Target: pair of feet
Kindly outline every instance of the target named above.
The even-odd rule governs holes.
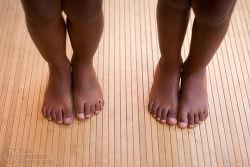
[[[63,61],[57,63],[60,65],[49,65],[50,74],[49,77],[48,86],[45,92],[44,99],[44,103],[42,109],[43,114],[49,121],[53,121],[59,124],[71,124],[73,120],[73,107],[75,108],[75,112],[76,116],[79,120],[83,120],[92,116],[99,113],[103,109],[104,103],[101,88],[98,81],[93,67],[91,62],[83,63],[73,58],[71,63],[67,58]],[[73,98],[72,95],[72,84],[73,86]],[[72,72],[70,71],[72,66]]]
[[[196,126],[204,120],[208,115],[208,103],[207,90],[206,69],[194,72],[185,62],[184,64],[180,63],[178,65],[165,62],[163,59],[160,59],[155,72],[155,76],[150,95],[149,100],[149,111],[156,119],[162,123],[167,123],[173,125],[178,124],[180,128],[185,128],[187,127],[192,128]],[[178,98],[178,94],[180,78],[181,79],[180,101]]]
[[[167,123],[174,126],[178,121],[178,125],[182,128],[190,127],[191,128],[199,124],[208,116],[207,103],[208,103],[206,85],[206,72],[205,70],[194,72],[184,65],[181,73],[181,68],[182,64],[176,65],[165,63],[161,58],[156,69],[155,76],[150,95],[149,105],[149,109],[151,113],[156,119],[162,123]],[[42,109],[44,117],[59,124],[71,124],[73,120],[73,105],[75,109],[76,116],[80,121],[99,113],[103,109],[104,103],[101,88],[97,79],[92,63],[83,63],[72,58],[72,62],[71,64],[67,58],[65,61],[57,63],[61,65],[53,66],[49,64],[50,72],[48,86],[45,93],[44,102]],[[181,97],[179,102],[178,98],[178,93],[180,77],[181,77]],[[74,92],[73,93],[74,101],[72,98],[71,90],[72,82],[73,81]],[[74,72],[71,74],[71,66]]]

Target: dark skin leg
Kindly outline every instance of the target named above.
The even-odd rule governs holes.
[[[72,104],[71,87],[71,67],[70,62],[66,56],[65,48],[66,32],[66,28],[64,20],[62,16],[61,1],[59,0],[52,1],[46,0],[22,0],[22,2],[26,16],[26,21],[28,30],[31,37],[44,59],[48,62],[50,74],[49,77],[48,86],[45,93],[44,100],[43,109],[42,107],[43,114],[48,120],[52,120],[59,124],[70,124],[73,120]]]
[[[95,53],[99,43],[102,33],[103,29],[103,25],[102,0],[65,0],[63,6],[64,10],[68,17],[67,22],[67,27],[70,38],[74,52],[72,60],[74,93],[74,104],[76,113],[76,117],[80,120],[82,120],[86,118],[90,118],[93,114],[98,114],[103,108],[104,104],[102,92],[101,88],[97,79],[96,74],[93,67],[93,57]]]
[[[181,54],[181,49],[185,34],[190,13],[190,4],[186,1],[180,1],[177,5],[173,4],[169,1],[163,0],[159,0],[157,7],[157,14],[158,32],[161,55],[160,61],[158,63],[155,73],[154,82],[151,89],[149,100],[149,110],[156,119],[162,123],[166,123],[173,125],[177,123],[178,105],[178,93],[180,76],[182,63]]]
[[[183,66],[183,72],[181,76],[181,96],[178,119],[178,123],[179,127],[184,128],[188,127],[192,128],[197,125],[202,121],[208,116],[208,108],[207,86],[206,71],[206,67],[212,58],[219,46],[225,35],[227,31],[232,11],[234,7],[235,1],[233,0],[223,0],[219,1],[213,0],[193,0],[192,5],[195,15],[189,56],[188,57]]]

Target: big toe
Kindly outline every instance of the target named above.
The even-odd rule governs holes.
[[[180,110],[178,114],[178,126],[181,128],[186,128],[188,125],[188,121],[187,112],[182,110]]]
[[[73,116],[72,109],[68,109],[70,108],[66,109],[63,113],[64,118],[63,119],[64,124],[68,125],[72,123],[73,119]]]
[[[178,110],[174,109],[171,109],[170,111],[169,109],[167,121],[169,123],[167,124],[174,125],[177,123],[177,118]]]
[[[83,106],[79,105],[75,105],[75,110],[77,119],[80,120],[84,120],[85,119],[84,110]]]

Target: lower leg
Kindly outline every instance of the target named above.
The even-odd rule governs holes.
[[[181,54],[181,49],[185,34],[190,13],[190,4],[180,4],[176,1],[166,0],[159,0],[157,7],[157,14],[158,32],[160,49],[161,53],[161,57],[156,69],[154,81],[150,94],[149,103],[149,109],[152,115],[159,121],[163,123],[175,124],[177,123],[178,103],[178,92],[180,75],[182,63]]]
[[[194,11],[196,16],[194,21],[193,28],[190,50],[189,55],[183,66],[183,71],[181,79],[182,84],[181,91],[181,97],[179,115],[179,126],[183,128],[188,126],[192,128],[194,125],[198,125],[202,121],[208,116],[208,103],[206,79],[206,67],[212,58],[218,48],[226,33],[228,28],[231,14],[233,9],[234,3],[229,1],[225,1],[221,6],[216,2],[211,1],[205,5],[200,4],[194,1],[193,5]],[[206,11],[201,9],[202,7],[206,8],[210,8],[210,11],[214,11],[214,8],[218,8],[221,9],[220,12],[214,12],[215,16],[206,17],[210,15],[203,12]],[[223,6],[227,6],[224,10]],[[207,4],[212,3],[211,6]]]
[[[65,24],[64,20],[61,14],[60,3],[55,1],[51,5],[51,2],[41,1],[37,2],[26,0],[22,0],[23,5],[26,16],[26,22],[29,33],[36,46],[43,57],[48,63],[50,72],[48,86],[45,93],[44,100],[43,108],[42,108],[44,116],[49,120],[52,120],[60,124],[64,123],[67,124],[71,123],[73,119],[72,108],[71,91],[71,80],[70,63],[66,56],[65,49],[65,41],[66,37]],[[48,13],[44,13],[45,9],[40,6],[46,7]]]
[[[69,1],[64,3],[64,9],[68,17],[67,22],[67,27],[72,45],[74,53],[72,59],[74,91],[74,102],[76,113],[76,117],[80,120],[91,117],[95,113],[97,114],[102,109],[104,104],[101,88],[98,82],[93,66],[93,57],[95,53],[99,43],[102,34],[104,21],[103,18],[103,14],[101,8],[101,1],[100,3],[93,1],[84,1],[82,5],[81,2],[77,4],[73,1]]]

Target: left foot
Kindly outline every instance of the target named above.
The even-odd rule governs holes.
[[[101,88],[97,79],[96,74],[91,61],[88,63],[82,63],[77,60],[74,57],[72,60],[73,75],[74,97],[74,104],[76,113],[76,117],[80,120],[82,120],[86,118],[89,118],[95,114],[97,114],[103,109],[104,103],[102,92]]]
[[[206,69],[199,71],[195,72],[191,72],[187,67],[186,69],[184,64],[183,71],[181,77],[181,95],[179,108],[178,119],[178,124],[180,128],[185,128],[187,127],[192,128],[196,126],[204,120],[208,115],[208,103],[207,88]]]

